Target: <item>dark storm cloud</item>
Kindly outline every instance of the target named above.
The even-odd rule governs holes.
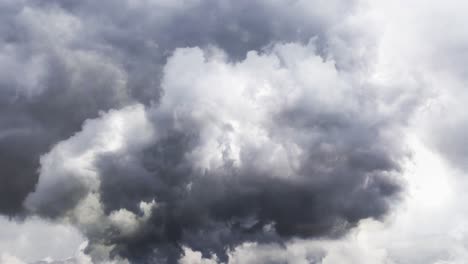
[[[331,9],[323,2],[309,3],[302,1],[191,1],[184,2],[160,1],[22,1],[4,1],[0,2],[2,13],[1,19],[2,73],[0,77],[1,108],[0,161],[2,186],[1,187],[0,212],[14,214],[21,210],[21,204],[26,194],[32,190],[37,180],[38,157],[45,152],[56,142],[70,136],[79,129],[83,120],[96,117],[99,111],[122,106],[133,100],[145,103],[158,102],[160,73],[166,57],[177,47],[194,46],[219,46],[235,59],[243,58],[248,50],[257,50],[276,41],[306,41],[315,36],[323,37],[325,30],[352,10],[350,2],[333,1]],[[121,86],[118,92],[115,86]]]
[[[400,163],[406,154],[398,132],[401,124],[378,110],[385,102],[369,93],[354,93],[355,89],[368,90],[347,79],[347,73],[337,71],[333,64],[316,55],[313,45],[288,44],[278,46],[263,54],[250,53],[246,60],[233,65],[212,51],[203,52],[198,48],[177,50],[165,66],[162,86],[165,92],[159,105],[134,107],[113,111],[85,124],[81,132],[57,145],[42,161],[41,177],[37,190],[26,200],[29,209],[45,216],[67,215],[80,227],[91,241],[87,252],[91,255],[103,245],[112,247],[111,254],[127,258],[134,263],[178,262],[184,245],[201,252],[208,258],[214,252],[222,262],[227,260],[227,251],[244,242],[285,242],[292,238],[339,237],[364,218],[382,218],[401,189],[397,177],[400,172]],[[83,208],[93,208],[99,212],[93,222],[80,220]],[[86,170],[78,171],[66,164],[78,163]],[[150,204],[154,201],[148,212],[142,211],[142,202]],[[262,91],[259,81],[273,90]],[[68,186],[60,191],[53,186]]]
[[[128,100],[124,91],[118,91],[119,86],[117,78],[120,73],[105,63],[73,52],[66,52],[62,54],[54,50],[41,50],[39,54],[34,54],[35,47],[30,47],[26,44],[10,47],[11,44],[5,44],[2,53],[2,67],[15,71],[12,75],[4,76],[0,82],[0,158],[0,178],[2,182],[0,189],[0,212],[8,214],[14,214],[21,210],[21,204],[26,195],[32,191],[37,180],[37,173],[39,156],[48,150],[57,141],[69,137],[80,128],[83,121],[97,116],[98,111],[105,110],[122,105]],[[29,83],[27,78],[35,74],[41,75]],[[35,64],[34,59],[38,59],[37,66],[30,64]],[[40,41],[32,39],[26,42]]]
[[[397,112],[394,120],[379,111],[381,100],[349,76],[360,69],[349,70],[351,59],[334,54],[329,34],[354,10],[353,1],[216,1],[212,0],[164,1],[106,1],[0,1],[2,11],[0,68],[0,213],[14,215],[23,212],[23,201],[29,211],[48,218],[68,218],[91,240],[86,252],[95,258],[104,246],[111,246],[111,254],[126,258],[135,263],[178,262],[184,245],[201,252],[206,258],[213,252],[223,261],[227,260],[227,250],[247,241],[282,243],[294,237],[339,237],[365,217],[382,218],[400,191],[400,185],[394,176],[399,173],[401,160],[405,155],[397,130],[407,115]],[[205,51],[198,49],[173,50],[189,46],[202,47]],[[345,41],[352,47],[354,39],[347,34]],[[247,52],[252,50],[263,51],[259,54]]]
[[[259,242],[280,242],[292,237],[338,237],[357,224],[359,220],[370,217],[379,218],[388,210],[390,199],[400,191],[399,183],[384,174],[398,172],[399,168],[388,150],[378,149],[377,145],[388,146],[390,142],[381,142],[365,124],[339,124],[341,130],[324,136],[321,142],[328,142],[339,149],[333,154],[318,150],[316,145],[304,146],[305,152],[296,179],[270,177],[269,172],[261,172],[257,168],[264,165],[254,161],[255,151],[247,149],[241,155],[241,167],[234,167],[231,160],[226,160],[221,168],[211,171],[198,172],[185,158],[197,143],[197,136],[183,131],[172,131],[171,135],[143,151],[138,158],[130,158],[119,155],[104,155],[98,162],[102,177],[101,187],[102,203],[109,212],[123,207],[136,212],[139,202],[156,199],[161,206],[154,210],[151,218],[136,235],[131,237],[111,239],[111,243],[118,246],[113,251],[138,263],[152,263],[156,248],[164,252],[163,257],[171,256],[169,262],[175,262],[180,256],[180,244],[201,252],[206,257],[215,252],[222,262],[227,260],[226,250],[246,241]],[[298,130],[308,129],[289,123],[280,124]],[[331,129],[316,124],[321,129]]]

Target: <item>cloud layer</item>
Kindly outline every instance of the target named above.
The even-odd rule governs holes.
[[[72,1],[0,1],[0,213],[14,221],[41,221],[71,226],[85,237],[86,242],[71,261],[81,263],[252,263],[343,263],[344,259],[358,263],[403,263],[411,257],[355,238],[363,235],[386,241],[393,239],[383,225],[392,217],[397,222],[390,230],[405,232],[401,222],[408,218],[418,219],[419,213],[407,213],[400,207],[404,204],[417,211],[425,207],[409,199],[418,184],[412,178],[410,163],[422,155],[435,156],[454,167],[440,173],[464,174],[466,155],[463,145],[466,119],[462,113],[465,80],[462,60],[464,32],[456,29],[445,32],[446,39],[430,32],[434,26],[427,17],[432,14],[443,19],[454,10],[452,1],[442,9],[432,1],[419,10],[420,0],[407,12],[397,4],[362,1],[281,0],[229,1],[199,0],[171,1],[164,0]],[[0,262],[20,262],[18,250],[0,248]],[[412,261],[438,261],[443,253],[436,252],[437,258],[422,249],[426,256]],[[462,20],[446,20],[454,29]],[[434,122],[434,116],[445,116],[438,122]],[[430,148],[441,153],[429,155]],[[368,235],[377,231],[382,237]]]

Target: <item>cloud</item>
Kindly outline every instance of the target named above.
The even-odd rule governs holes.
[[[53,257],[59,259],[64,259],[74,255],[77,249],[84,239],[77,229],[65,223],[52,223],[37,217],[31,218],[21,222],[15,222],[1,216],[0,221],[1,226],[0,231],[0,263],[4,264],[15,263],[14,261],[21,263],[28,263],[49,257]],[[43,242],[47,237],[47,243]]]
[[[2,128],[0,134],[0,147],[1,187],[0,212],[12,215],[21,214],[23,198],[33,189],[36,182],[39,156],[50,148],[57,141],[68,137],[81,127],[81,123],[88,118],[96,117],[99,110],[107,110],[113,107],[124,105],[129,99],[125,86],[126,80],[125,73],[110,60],[94,52],[88,52],[70,47],[75,40],[81,27],[80,21],[74,17],[55,9],[41,10],[8,2],[2,1],[1,5],[12,10],[11,14],[2,17],[2,30],[8,31],[3,35],[0,53],[0,64],[3,70],[1,78],[0,121]]]
[[[175,3],[164,1],[93,1],[13,1],[2,0],[0,4],[3,11],[1,22],[0,76],[1,94],[0,104],[1,116],[0,149],[1,179],[5,184],[1,186],[0,212],[10,215],[25,213],[21,205],[26,195],[34,189],[38,176],[39,156],[47,152],[54,144],[71,136],[79,130],[86,119],[96,118],[99,112],[122,107],[138,102],[145,104],[158,103],[161,93],[160,82],[167,57],[178,47],[195,46],[217,46],[226,51],[233,60],[243,59],[247,51],[260,49],[275,42],[294,41],[307,42],[310,38],[322,35],[353,8],[349,1],[334,1],[326,4],[319,1],[240,1],[235,4],[227,1],[194,0]],[[270,16],[281,16],[285,19],[281,24],[270,20]]]
[[[401,161],[406,155],[399,133],[403,123],[385,121],[388,111],[380,111],[379,107],[389,102],[365,92],[368,86],[359,86],[349,74],[336,69],[334,61],[325,60],[317,54],[315,45],[312,41],[309,45],[291,44],[277,45],[264,53],[250,52],[244,61],[234,63],[228,62],[224,53],[216,49],[185,48],[176,50],[166,64],[161,85],[165,92],[159,105],[147,107],[136,105],[106,113],[97,119],[87,121],[80,132],[56,145],[50,152],[42,157],[38,187],[25,201],[28,209],[48,217],[62,216],[71,219],[90,239],[90,249],[102,245],[110,248],[110,253],[126,257],[135,262],[146,262],[161,258],[173,263],[180,257],[182,244],[202,252],[204,257],[215,253],[222,261],[227,260],[226,250],[246,241],[273,242],[296,237],[339,237],[365,217],[383,217],[401,189],[398,179]],[[153,204],[149,213],[142,213],[141,204]]]
[[[265,0],[216,1],[212,0],[24,1],[0,0],[0,195],[0,213],[12,218],[5,224],[25,227],[39,220],[36,230],[50,230],[43,225],[73,225],[88,241],[78,252],[60,252],[53,248],[21,250],[0,241],[1,262],[36,260],[85,263],[259,263],[457,263],[466,256],[463,206],[453,198],[462,193],[466,168],[464,100],[465,96],[464,44],[466,37],[458,1],[453,0],[442,6],[435,1],[406,3],[377,1]],[[439,247],[430,241],[419,242],[437,228],[447,232],[434,238],[447,246]],[[451,215],[451,220],[440,219],[429,212]],[[416,176],[411,173],[411,162],[417,162]],[[56,237],[63,234],[52,227]],[[42,256],[43,251],[52,252],[49,256]]]
[[[429,149],[413,135],[408,143],[415,154],[405,165],[406,192],[404,200],[399,207],[392,211],[384,222],[366,219],[344,237],[338,240],[321,239],[317,240],[295,240],[288,242],[284,248],[274,244],[245,244],[230,252],[231,263],[269,263],[273,260],[282,263],[310,263],[311,259],[321,264],[338,263],[382,263],[386,264],[427,263],[463,263],[467,256],[466,241],[466,211],[463,204],[464,190],[467,184],[462,184],[459,179],[460,171],[451,168],[450,164],[438,153]]]

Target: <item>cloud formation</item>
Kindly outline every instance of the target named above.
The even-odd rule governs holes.
[[[140,104],[102,114],[101,118],[86,121],[82,130],[70,138],[59,143],[41,158],[39,182],[35,191],[26,200],[26,208],[47,217],[67,216],[86,233],[91,242],[90,247],[101,245],[112,247],[111,252],[137,262],[149,263],[160,257],[174,263],[179,258],[182,244],[202,252],[206,257],[215,254],[223,261],[227,260],[226,250],[246,241],[280,241],[295,237],[338,237],[366,217],[383,217],[400,188],[398,181],[399,163],[406,153],[399,141],[399,123],[386,120],[387,112],[380,112],[379,107],[386,103],[364,91],[370,87],[358,86],[352,76],[337,70],[333,61],[328,61],[317,55],[315,46],[313,42],[307,45],[293,44],[276,45],[264,53],[249,52],[245,60],[237,63],[227,62],[227,55],[218,49],[203,50],[196,48],[179,49],[168,59],[161,83],[164,92],[160,104],[145,107]],[[92,208],[95,215],[86,212]]]
[[[454,45],[426,33],[432,27],[424,22],[437,5],[432,2],[418,12],[403,12],[397,5],[380,2],[356,1],[287,0],[223,1],[208,0],[24,1],[0,0],[0,183],[0,214],[19,220],[41,218],[49,222],[71,225],[82,233],[87,242],[74,259],[64,260],[82,263],[253,263],[256,259],[268,263],[340,263],[345,258],[363,264],[362,255],[371,263],[392,263],[396,255],[385,250],[357,250],[360,244],[350,236],[367,232],[392,213],[413,186],[403,176],[408,174],[408,162],[413,158],[407,138],[414,133],[459,169],[464,170],[466,157],[462,144],[465,119],[459,112],[462,107],[464,76],[459,60],[445,59]],[[438,109],[428,105],[432,99],[454,114],[437,123],[431,119]],[[1,262],[22,262],[9,251],[0,249]],[[454,29],[448,39],[461,39],[463,34]],[[436,87],[440,84],[451,84],[443,94]],[[452,126],[449,139],[444,130]]]
[[[277,41],[307,41],[312,37],[320,34],[344,13],[350,11],[338,2],[331,7],[318,1],[316,6],[304,1],[292,3],[285,1],[246,1],[233,3],[226,1],[186,1],[182,2],[158,1],[80,1],[12,1],[2,0],[0,4],[3,11],[2,17],[1,86],[1,161],[3,170],[1,181],[7,183],[1,187],[0,211],[11,216],[21,213],[21,203],[37,182],[37,171],[39,156],[49,150],[57,141],[64,140],[80,130],[82,123],[89,118],[96,118],[100,112],[138,102],[145,104],[159,101],[161,73],[167,57],[178,47],[195,46],[217,46],[223,49],[234,59],[241,59],[249,50],[257,50]],[[289,10],[282,23],[273,23],[268,17],[285,11]],[[319,13],[314,7],[323,7]]]

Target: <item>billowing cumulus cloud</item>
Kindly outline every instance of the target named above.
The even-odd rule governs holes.
[[[94,247],[107,246],[112,254],[123,256],[137,263],[148,263],[161,259],[174,263],[180,256],[182,245],[201,251],[206,258],[213,253],[223,261],[227,260],[226,250],[246,241],[280,242],[295,237],[338,237],[365,218],[383,216],[399,193],[399,163],[405,155],[404,145],[400,143],[400,122],[389,120],[387,115],[398,116],[403,114],[382,109],[394,101],[372,95],[373,85],[359,83],[352,74],[336,69],[334,61],[317,56],[315,44],[311,41],[308,45],[294,44],[277,45],[262,53],[249,52],[244,60],[236,63],[227,61],[227,55],[217,49],[202,50],[198,48],[177,49],[164,67],[161,85],[164,93],[159,104],[145,107],[140,104],[104,113],[100,118],[86,121],[81,131],[54,146],[51,151],[41,157],[37,189],[26,199],[26,207],[31,211],[49,217],[64,216],[81,228],[90,240],[91,255]]]
[[[461,29],[462,16],[453,8],[454,0],[442,8],[435,1],[410,3],[407,10],[400,1],[389,3],[382,1],[263,0],[247,1],[184,0],[22,1],[0,0],[0,215],[33,242],[47,230],[71,242],[63,253],[55,246],[37,248],[12,236],[0,226],[0,263],[279,263],[443,263],[464,258],[462,227],[464,216],[448,190],[461,191],[467,154],[463,146],[466,119],[463,114],[465,77],[463,67],[465,32]],[[436,237],[457,250],[443,247],[436,251],[431,243],[415,243],[431,229],[445,229],[449,235]],[[447,29],[427,17],[447,18],[447,12],[460,19],[446,20]],[[447,223],[429,215],[430,210],[454,216]],[[416,253],[408,253],[401,244],[409,245]]]
[[[2,0],[0,4],[2,9],[1,38],[1,124],[2,130],[0,134],[2,173],[2,197],[0,204],[0,211],[6,214],[15,215],[21,212],[21,203],[37,182],[37,171],[39,156],[49,150],[54,143],[69,137],[79,130],[86,119],[97,117],[99,111],[122,107],[136,101],[145,104],[158,101],[161,91],[160,84],[161,72],[167,58],[177,47],[196,46],[219,46],[235,60],[244,57],[247,51],[260,49],[277,41],[298,41],[307,42],[310,38],[324,34],[344,15],[350,12],[349,4],[342,5],[338,0],[331,5],[319,1],[315,4],[304,1],[295,2],[281,1],[247,1],[232,3],[228,1],[185,1],[181,2],[163,1],[83,1],[78,3],[73,1],[12,1]],[[282,14],[285,10],[289,10],[282,23],[271,21],[268,17]]]

